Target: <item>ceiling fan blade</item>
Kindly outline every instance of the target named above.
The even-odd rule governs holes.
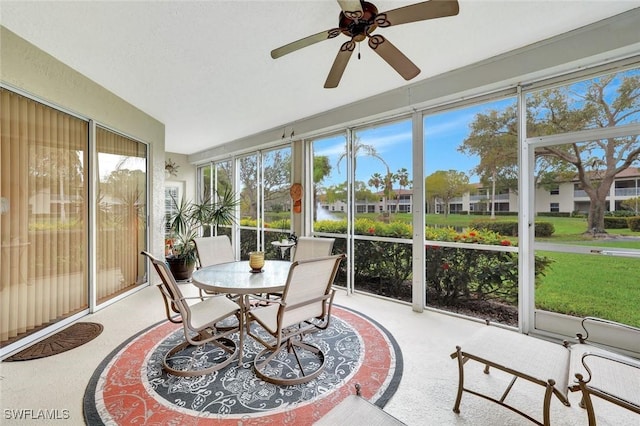
[[[344,15],[348,18],[353,20],[357,20],[362,17],[363,13],[362,6],[360,0],[337,0],[342,10]]]
[[[335,59],[331,69],[329,73],[325,83],[324,88],[334,88],[338,86],[347,64],[355,48],[355,44],[356,44],[353,40],[349,40],[342,45]]]
[[[415,77],[420,73],[420,69],[399,50],[390,42],[380,35],[371,35],[368,42],[370,47],[390,65],[406,80],[409,80]]]
[[[431,0],[424,2],[415,4],[395,9],[380,13],[375,17],[375,23],[380,27],[385,27],[438,18],[457,15],[459,12],[459,5],[457,0]]]
[[[300,49],[311,45],[321,41],[333,38],[341,34],[340,28],[332,28],[334,29],[326,30],[321,32],[304,38],[275,49],[271,51],[271,58],[276,59],[290,53]]]

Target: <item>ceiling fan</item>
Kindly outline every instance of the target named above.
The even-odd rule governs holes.
[[[459,11],[459,6],[457,0],[431,0],[379,13],[377,7],[371,3],[361,0],[337,0],[342,10],[339,15],[339,27],[323,31],[288,44],[271,51],[271,57],[275,59],[321,41],[334,38],[342,33],[351,39],[342,44],[329,73],[324,88],[334,88],[338,86],[347,64],[355,48],[356,44],[368,38],[368,46],[380,56],[406,80],[412,79],[420,73],[420,69],[389,41],[381,35],[372,33],[379,27],[385,27],[438,18],[457,15]]]

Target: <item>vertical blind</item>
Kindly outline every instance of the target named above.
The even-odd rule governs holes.
[[[103,302],[145,281],[145,264],[139,252],[146,247],[147,145],[97,126],[96,139],[98,181],[96,198],[89,201],[89,125],[86,121],[0,87],[0,346],[4,347],[89,307],[89,286],[93,284],[99,302]],[[97,213],[95,253],[89,246],[89,205],[94,205]],[[95,258],[96,276],[89,279],[88,261],[90,253]]]
[[[98,171],[99,179],[96,202],[97,208],[96,257],[96,291],[98,302],[102,302],[144,282],[145,262],[139,254],[146,246],[146,200],[147,196],[146,153],[146,145],[98,126],[96,133],[96,144],[98,155]]]
[[[0,125],[0,213],[0,305],[0,343],[4,345],[88,307],[87,262],[87,159],[88,123],[5,89],[0,89],[1,114]]]

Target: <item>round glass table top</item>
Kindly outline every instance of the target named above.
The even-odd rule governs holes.
[[[207,266],[196,271],[192,274],[192,280],[193,284],[202,289],[213,292],[238,294],[251,293],[281,292],[285,286],[291,262],[275,260],[266,260],[262,272],[254,273],[249,265],[249,261],[243,261],[224,263],[216,265]]]

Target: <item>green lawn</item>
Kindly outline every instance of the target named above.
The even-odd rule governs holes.
[[[537,308],[583,317],[588,315],[605,318],[640,327],[640,310],[638,306],[640,299],[640,259],[608,256],[599,256],[552,252],[538,252],[554,260],[546,275],[537,280],[535,295]],[[638,248],[637,242],[634,248]]]
[[[609,256],[551,252],[538,252],[554,260],[544,276],[537,279],[535,296],[537,308],[578,316],[597,316],[640,327],[640,259]],[[587,229],[586,218],[538,217],[536,222],[551,222],[556,232],[549,238],[536,238],[538,242],[606,247],[613,247],[621,249],[640,249],[640,232],[633,232],[628,229],[612,229],[606,230],[610,235],[624,237],[639,237],[633,240],[623,238],[601,239],[595,240],[583,234]],[[484,217],[472,215],[442,215],[430,214],[425,217],[427,226],[450,226],[458,228],[467,228],[472,221]],[[391,220],[412,223],[411,214],[393,214]],[[498,216],[497,221],[517,221],[517,216]],[[359,214],[356,216],[377,220],[378,214]]]
[[[547,222],[552,224],[555,230],[554,234],[548,238],[538,238],[537,241],[552,242],[565,244],[568,243],[593,242],[592,238],[584,235],[587,228],[586,218],[550,217],[538,217],[535,222]],[[427,226],[447,226],[467,228],[473,220],[490,220],[488,216],[462,215],[449,215],[446,217],[442,215],[431,214],[426,216],[426,222]],[[629,236],[640,237],[640,232],[634,232],[627,228],[625,229],[607,229],[608,234],[619,236]],[[495,219],[498,221],[506,221],[517,222],[517,216],[500,216]],[[404,221],[403,215],[398,215],[399,219]]]

